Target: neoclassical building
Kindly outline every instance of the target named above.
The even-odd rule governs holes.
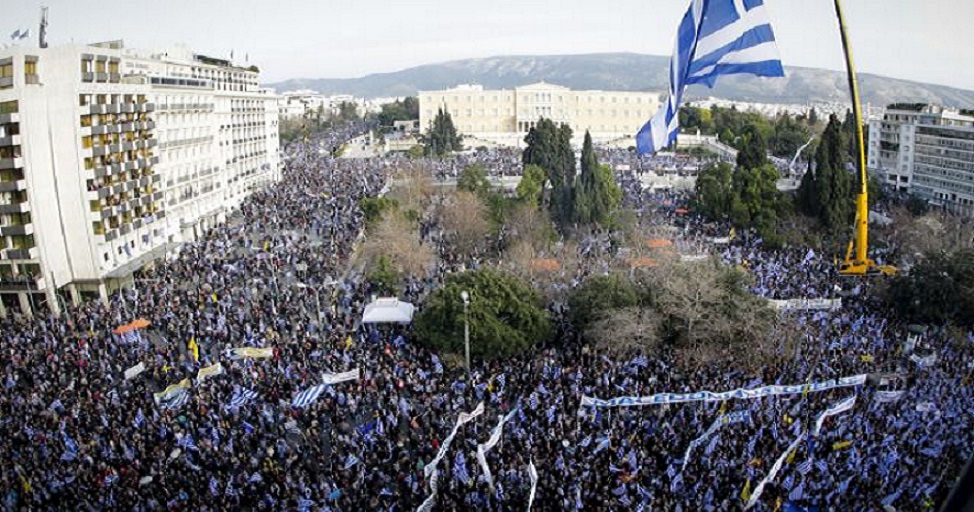
[[[465,136],[469,145],[493,144],[513,146],[522,145],[524,136],[541,117],[568,124],[573,130],[576,144],[580,144],[586,130],[590,132],[595,142],[609,142],[632,139],[641,126],[655,113],[659,106],[659,93],[591,90],[578,91],[554,84],[541,82],[507,90],[485,90],[480,85],[464,85],[441,91],[419,91],[420,126],[424,131],[432,122],[438,109],[442,107],[450,113],[457,130]]]

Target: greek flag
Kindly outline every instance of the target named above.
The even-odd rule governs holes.
[[[790,501],[799,501],[803,499],[804,495],[804,482],[801,482],[800,484],[792,489],[788,496]]]
[[[776,45],[774,34],[763,5],[763,0],[692,0],[690,7],[679,26],[674,51],[670,65],[670,82],[669,99],[636,135],[637,150],[641,154],[654,153],[674,143],[678,132],[678,113],[685,87],[694,83],[713,87],[718,75],[747,74],[770,77],[785,76]]]
[[[327,386],[324,384],[319,384],[302,392],[297,394],[292,401],[292,407],[299,408],[303,408],[313,404],[324,391]]]
[[[144,426],[146,423],[146,419],[143,410],[140,408],[137,413],[136,417],[134,421],[134,427],[138,428]]]
[[[803,463],[799,464],[796,468],[799,473],[803,475],[807,475],[812,469],[813,462],[809,458],[803,462]]]
[[[193,438],[191,435],[187,434],[178,442],[178,445],[188,450],[192,449],[193,450],[198,449]]]
[[[209,491],[212,496],[219,496],[219,482],[212,475],[209,482]]]
[[[353,454],[350,454],[345,461],[343,469],[347,470],[351,468],[360,462],[360,459]]]
[[[462,451],[458,451],[454,461],[453,472],[455,478],[468,486],[471,479],[466,466],[465,457]]]

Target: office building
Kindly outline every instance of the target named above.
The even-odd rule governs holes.
[[[874,119],[869,122],[869,134],[867,166],[870,171],[884,179],[886,184],[900,191],[908,191],[928,201],[931,205],[953,211],[974,214],[974,117],[937,106],[921,104],[895,104],[889,106],[881,119]]]

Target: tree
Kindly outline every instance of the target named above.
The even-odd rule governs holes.
[[[484,243],[486,237],[490,230],[489,215],[488,209],[483,200],[474,193],[466,191],[458,191],[449,198],[440,211],[438,217],[438,223],[446,233],[448,239],[455,250],[460,254],[471,255]]]
[[[528,204],[539,206],[541,201],[544,184],[546,179],[544,170],[537,165],[529,164],[524,167],[521,179],[516,188],[516,192],[518,199]]]
[[[852,221],[854,210],[854,177],[846,169],[848,156],[841,127],[837,117],[832,114],[816,151],[814,174],[811,170],[804,176],[798,192],[799,203],[806,215],[817,216],[824,225],[835,231],[846,230]]]
[[[892,305],[906,318],[914,322],[940,325],[951,323],[966,328],[974,327],[974,249],[966,248],[949,253],[943,252],[926,254],[923,260],[913,267],[907,275],[898,275],[890,286],[888,298]]]
[[[417,223],[406,218],[405,214],[396,210],[392,210],[387,212],[366,239],[362,246],[362,255],[375,267],[384,256],[395,272],[401,276],[411,276],[424,279],[435,262],[436,255],[431,245],[422,241],[420,235]]]
[[[377,117],[380,126],[392,126],[397,121],[404,121],[415,120],[419,118],[419,103],[417,98],[413,96],[409,96],[402,100],[396,100],[395,102],[382,105],[381,110]]]
[[[470,345],[472,357],[486,359],[511,356],[522,353],[548,337],[551,331],[551,321],[536,292],[514,276],[492,269],[484,269],[450,274],[443,285],[426,298],[414,320],[415,331],[419,342],[437,350],[459,354],[464,352],[464,305],[460,294],[465,291],[469,293],[469,317]]]
[[[401,282],[401,275],[392,264],[388,256],[382,254],[374,263],[366,276],[367,280],[372,287],[371,291],[381,296],[393,296],[397,295],[399,283]]]
[[[736,162],[739,169],[755,169],[764,165],[768,162],[767,155],[767,144],[764,136],[760,130],[754,125],[747,125],[742,133],[743,145],[738,154]]]
[[[386,212],[397,207],[399,203],[394,199],[382,196],[380,197],[366,197],[359,200],[359,206],[362,210],[365,217],[366,227],[374,226],[383,216]]]
[[[616,274],[605,276],[597,276],[588,278],[578,287],[574,290],[569,299],[569,306],[572,312],[572,320],[580,330],[586,329],[591,323],[605,317],[610,311],[637,306],[639,298],[633,285],[627,280]]]
[[[451,114],[440,107],[437,112],[432,125],[422,139],[426,155],[431,156],[442,156],[455,151],[461,151],[463,148],[462,136],[459,135],[453,123]]]
[[[348,122],[361,119],[360,118],[357,105],[353,102],[342,101],[339,106],[338,119],[342,122]]]
[[[473,193],[482,199],[486,199],[491,190],[491,185],[487,175],[487,171],[480,163],[467,166],[461,173],[457,180],[457,190]]]
[[[568,125],[563,124],[559,126],[549,119],[541,118],[525,137],[526,146],[522,154],[522,162],[525,166],[536,165],[544,170],[552,189],[548,206],[555,223],[564,229],[574,221],[572,201],[576,159],[571,146],[572,131]]]
[[[713,220],[721,220],[729,217],[734,198],[733,170],[730,164],[723,162],[713,164],[709,164],[699,173],[695,186],[695,195],[693,199],[693,205],[697,211]]]

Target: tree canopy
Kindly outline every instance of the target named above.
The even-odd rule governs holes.
[[[570,225],[574,219],[573,210],[573,188],[576,160],[571,145],[572,129],[566,124],[557,125],[549,119],[541,118],[525,137],[526,146],[522,154],[523,165],[535,165],[543,169],[552,188],[548,206],[553,219],[557,225],[564,227]]]
[[[819,218],[823,225],[837,232],[848,228],[852,221],[854,212],[855,178],[845,167],[849,160],[846,142],[840,123],[835,115],[831,115],[827,126],[816,151],[815,160],[815,168],[805,173],[797,194],[799,208],[807,215]]]
[[[775,167],[769,163],[765,163],[755,168],[738,167],[735,171],[729,164],[721,162],[707,166],[699,175],[695,186],[696,192],[693,202],[698,211],[713,220],[730,220],[738,229],[755,228],[764,236],[768,236],[776,225],[779,214],[784,206],[784,200],[775,186],[779,176]]]
[[[581,156],[581,168],[573,189],[574,195],[572,203],[574,221],[582,225],[593,224],[604,225],[609,219],[612,213],[621,201],[621,191],[615,181],[611,168],[599,164],[593,146],[590,134],[586,131]]]
[[[534,290],[512,275],[489,269],[450,274],[443,285],[426,298],[413,322],[418,341],[438,350],[461,354],[464,350],[464,306],[460,292],[467,291],[470,297],[469,307],[470,343],[472,357],[486,359],[511,356],[526,351],[549,336],[552,324],[540,298]]]
[[[425,154],[429,156],[442,156],[455,151],[459,151],[463,149],[463,139],[458,133],[453,123],[452,118],[448,111],[440,108],[437,112],[432,125],[422,137]]]
[[[487,171],[480,163],[473,164],[465,168],[460,174],[457,180],[457,190],[469,192],[475,194],[482,199],[486,199],[491,189],[490,182],[488,178]]]
[[[417,98],[412,95],[401,100],[396,100],[395,102],[382,105],[380,113],[377,116],[380,126],[391,126],[397,121],[419,120],[419,103]]]
[[[892,282],[889,292],[890,303],[904,316],[914,322],[936,324],[940,325],[950,323],[969,328],[974,326],[974,249],[961,249],[951,252],[939,252],[926,254],[923,260],[913,267],[907,275],[900,275]]]

